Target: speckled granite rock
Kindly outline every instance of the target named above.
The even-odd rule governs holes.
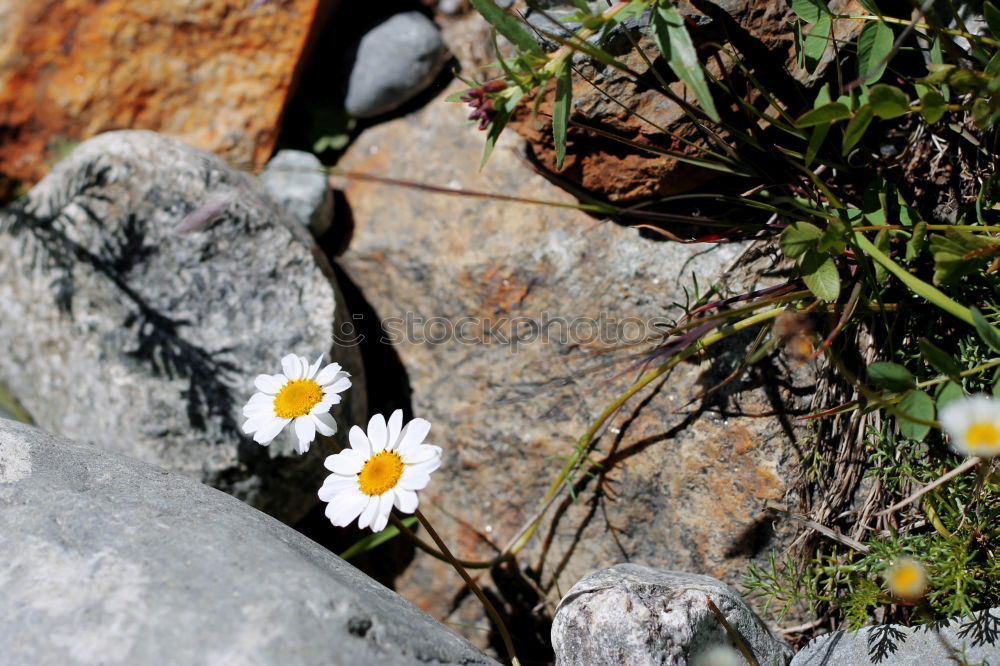
[[[659,570],[634,564],[622,564],[588,575],[573,586],[563,598],[556,612],[552,628],[552,641],[558,666],[613,666],[626,663],[635,666],[684,666],[718,645],[733,647],[725,629],[708,605],[708,598],[715,604],[761,665],[784,666],[792,655],[788,646],[775,639],[734,589],[714,578],[695,574]]]
[[[223,489],[284,520],[295,521],[317,502],[314,489],[323,481],[322,450],[317,445],[306,458],[292,452],[290,429],[267,449],[242,435],[240,409],[254,390],[255,375],[278,372],[280,356],[290,352],[340,361],[356,384],[334,412],[342,428],[365,417],[363,373],[356,351],[332,343],[337,317],[351,318],[339,304],[330,266],[302,225],[287,220],[260,191],[260,184],[215,156],[148,131],[121,131],[102,135],[81,145],[24,198],[0,212],[0,296],[5,316],[0,319],[0,378],[39,426],[187,474]],[[203,214],[207,200],[214,213]],[[193,229],[181,234],[182,222]]]
[[[571,210],[434,194],[419,190],[354,181],[340,183],[356,224],[349,249],[338,261],[386,327],[385,336],[407,371],[415,415],[431,419],[435,443],[444,447],[444,460],[424,510],[461,557],[480,560],[496,553],[482,537],[502,548],[533,514],[564,459],[589,424],[636,376],[627,357],[641,347],[622,347],[683,301],[695,275],[703,286],[718,280],[734,289],[747,288],[770,270],[767,255],[748,269],[729,270],[745,246],[664,243]],[[709,575],[735,584],[751,557],[787,543],[785,528],[760,511],[764,500],[781,501],[797,473],[794,420],[754,416],[805,404],[817,368],[801,364],[793,376],[780,357],[702,401],[697,394],[722,381],[744,356],[750,338],[714,350],[710,360],[680,365],[666,380],[646,390],[611,420],[594,456],[607,473],[579,477],[576,502],[561,497],[518,562],[533,571],[554,606],[560,594],[589,572],[625,558]],[[478,169],[484,135],[463,124],[464,109],[437,99],[420,112],[366,130],[339,164],[346,169],[458,188],[562,202],[573,199],[533,171],[517,154],[524,146],[514,132],[503,137],[484,170]],[[474,625],[481,610],[469,599],[455,612],[452,596],[459,583],[447,566],[418,554],[396,589],[436,616]],[[546,538],[551,540],[544,563],[539,561]]]
[[[927,666],[941,664],[1000,664],[1000,607],[977,613],[974,618],[957,619],[938,627],[927,626],[907,627],[896,625],[882,625],[863,628],[856,632],[838,631],[818,637],[801,649],[792,660],[791,666]]]
[[[161,664],[254,664],[260,666],[293,664],[356,665],[496,664],[463,639],[317,544],[243,503],[183,476],[0,418],[0,567],[0,642],[5,666],[59,666]]]

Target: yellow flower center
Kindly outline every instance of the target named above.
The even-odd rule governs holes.
[[[966,431],[965,438],[968,446],[978,448],[986,448],[992,450],[1000,449],[1000,432],[994,424],[990,422],[973,423]]]
[[[312,380],[294,380],[288,382],[277,395],[274,401],[274,408],[276,415],[280,418],[296,418],[309,413],[314,406],[322,400],[323,394],[322,388]]]
[[[361,492],[370,496],[378,496],[393,488],[398,483],[403,471],[403,462],[399,455],[392,452],[384,451],[367,460],[360,472],[358,479]]]
[[[922,566],[918,563],[911,561],[903,561],[891,568],[887,577],[889,587],[893,594],[905,600],[915,600],[922,596],[926,588],[926,575]]]

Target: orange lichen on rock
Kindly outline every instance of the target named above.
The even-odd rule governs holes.
[[[151,129],[217,153],[234,163],[262,166],[274,148],[279,120],[322,0],[209,0],[151,0],[139,3],[122,0],[70,0],[56,3],[4,2],[0,10],[0,32],[7,36],[0,50],[0,179],[32,183],[42,178],[61,147],[116,128]]]

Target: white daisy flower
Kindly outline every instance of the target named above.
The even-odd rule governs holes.
[[[263,445],[270,443],[290,421],[294,421],[294,428],[298,441],[298,452],[306,453],[317,431],[326,436],[334,435],[337,427],[333,417],[328,413],[332,406],[341,402],[340,394],[351,386],[350,375],[342,370],[340,364],[332,363],[320,369],[322,354],[311,366],[305,357],[289,354],[281,359],[282,373],[274,375],[261,374],[257,376],[254,383],[259,392],[255,393],[241,411],[247,418],[242,430],[248,434],[254,433],[254,441]]]
[[[319,491],[319,499],[329,503],[325,514],[335,526],[348,526],[356,517],[360,528],[370,527],[376,533],[384,529],[393,506],[405,513],[413,513],[418,505],[417,490],[422,490],[429,482],[430,474],[440,466],[442,449],[423,442],[432,424],[419,417],[402,426],[402,410],[395,410],[387,422],[381,414],[374,415],[369,422],[367,434],[358,426],[353,426],[349,432],[350,448],[328,457],[324,465],[332,472]]]
[[[983,394],[979,394],[955,400],[946,404],[939,412],[939,419],[945,431],[949,434],[952,446],[956,451],[964,455],[988,458],[1000,455],[1000,400]]]

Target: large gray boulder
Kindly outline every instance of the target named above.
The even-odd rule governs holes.
[[[816,638],[796,654],[790,666],[838,666],[848,664],[855,666],[923,666],[941,664],[1000,664],[1000,607],[975,613],[973,617],[958,618],[941,625],[908,627],[892,624],[865,627],[855,632],[836,631]]]
[[[709,606],[711,600],[762,666],[783,666],[791,658],[791,649],[774,637],[733,588],[712,577],[688,573],[664,571],[634,564],[621,564],[589,575],[571,588],[559,605],[552,625],[552,640],[557,666],[612,666],[626,663],[634,666],[663,665],[681,666],[698,660],[720,645],[735,649],[725,629]]]
[[[11,421],[0,420],[0,659],[7,666],[154,664],[356,665],[361,664],[495,664],[490,658],[401,598],[307,538],[237,500],[183,476]]]
[[[363,373],[356,350],[332,343],[341,318],[351,319],[340,303],[331,267],[303,226],[287,219],[261,191],[260,183],[211,154],[148,131],[122,131],[103,134],[82,144],[24,197],[0,212],[0,350],[0,378],[38,426],[186,474],[228,491],[289,523],[300,518],[316,501],[314,489],[322,483],[322,447],[316,445],[306,458],[294,453],[290,429],[266,450],[242,434],[240,409],[253,392],[256,374],[279,372],[279,358],[290,352],[338,361],[354,376],[354,387],[334,413],[342,428],[365,417]]]

